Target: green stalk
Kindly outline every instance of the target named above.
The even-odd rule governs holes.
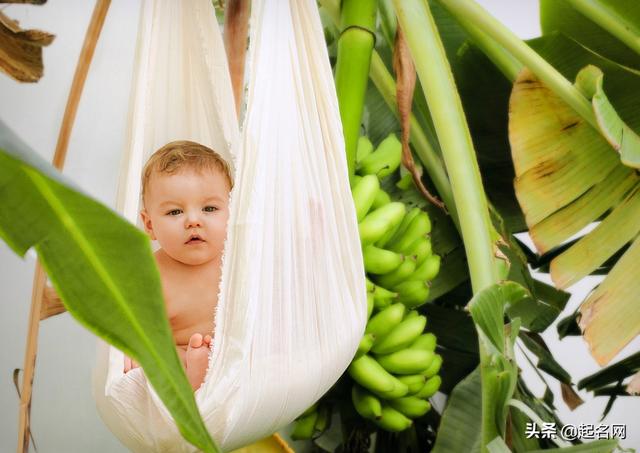
[[[438,0],[460,22],[472,23],[481,32],[493,39],[508,52],[533,72],[543,83],[559,96],[593,127],[598,130],[597,122],[590,103],[577,89],[543,58],[539,55],[501,23],[490,15],[480,6],[472,0]]]
[[[460,232],[460,225],[457,211],[450,183],[441,157],[433,148],[420,124],[413,113],[411,114],[410,123],[410,140],[418,156],[425,168],[452,217],[453,222]],[[385,101],[396,117],[398,117],[396,98],[396,86],[395,81],[387,69],[379,54],[374,50],[371,61],[370,78]]]
[[[338,53],[335,74],[335,82],[345,141],[345,148],[350,179],[354,176],[355,172],[357,143],[360,135],[361,120],[364,106],[371,56],[375,41],[375,23],[377,8],[376,0],[343,0],[341,12],[342,31],[338,43]]]
[[[638,54],[640,54],[640,30],[636,24],[628,20],[606,5],[597,0],[566,0],[574,9],[613,35]]]
[[[446,55],[432,17],[422,0],[394,0],[396,13],[405,32],[414,60],[424,93],[428,103],[442,150],[445,163],[451,184],[454,199],[460,218],[462,235],[467,253],[474,293],[496,282],[497,276],[494,263],[489,212],[475,153],[461,103]]]
[[[459,23],[470,37],[473,42],[494,64],[503,74],[503,75],[512,82],[516,81],[517,76],[524,66],[501,46],[471,23],[465,20],[458,20]]]
[[[474,294],[498,281],[498,277],[488,207],[475,153],[461,103],[447,58],[434,21],[424,0],[394,0],[394,6],[400,23],[405,33],[434,123],[451,183],[455,204],[458,210],[462,236],[468,260]],[[495,414],[492,408],[492,394],[490,358],[482,341],[478,343],[480,350],[482,389],[482,452],[487,451],[486,445],[501,433],[495,421]]]

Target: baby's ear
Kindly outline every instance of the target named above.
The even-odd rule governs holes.
[[[151,240],[156,240],[155,234],[154,234],[152,222],[150,217],[146,210],[147,209],[142,209],[140,212],[141,219],[145,230],[146,232],[149,236]]]

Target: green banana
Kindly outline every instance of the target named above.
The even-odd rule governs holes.
[[[417,418],[422,416],[428,412],[431,408],[431,404],[426,400],[413,396],[408,396],[400,398],[388,401],[388,404],[409,418]]]
[[[367,278],[365,278],[366,288],[367,292],[373,292],[376,286],[372,281]]]
[[[398,226],[393,232],[384,244],[380,241],[379,245],[384,246],[388,243],[393,243],[398,241],[404,234],[404,233],[415,217],[421,212],[421,208],[415,207],[408,212],[407,212]]]
[[[407,392],[411,395],[416,393],[421,390],[425,383],[427,378],[421,374],[414,374],[410,375],[398,376],[397,379],[403,383],[408,386],[409,391]]]
[[[348,371],[351,377],[362,386],[376,393],[389,393],[394,391],[397,379],[383,368],[375,359],[365,354],[352,361],[348,368]]]
[[[427,320],[425,316],[415,316],[405,319],[385,335],[377,339],[372,346],[371,351],[377,354],[387,354],[395,352],[407,347],[419,337],[424,330]]]
[[[329,405],[324,404],[319,407],[318,414],[316,421],[314,425],[314,431],[320,433],[324,432],[327,428],[329,424],[331,416],[331,409]]]
[[[428,214],[422,210],[411,222],[407,227],[402,236],[397,241],[389,243],[389,249],[404,253],[414,241],[420,237],[423,237],[431,231],[431,223]]]
[[[390,197],[387,192],[386,192],[382,189],[380,189],[376,195],[376,196],[372,205],[372,209],[376,209],[385,205],[391,202],[392,201]]]
[[[377,247],[374,245],[368,245],[363,248],[363,259],[366,272],[373,274],[386,274],[396,269],[404,260],[404,256],[395,252]]]
[[[416,310],[408,310],[406,316],[405,314],[404,320],[406,320],[415,317],[420,316],[419,312]]]
[[[364,245],[372,244],[379,240],[395,223],[404,216],[406,208],[404,204],[399,202],[391,202],[369,213],[359,224],[359,230],[361,242]]]
[[[368,353],[375,341],[376,337],[372,334],[365,334],[362,338],[360,342],[356,353],[355,358],[358,358],[364,354]]]
[[[358,140],[356,154],[356,162],[358,163],[360,162],[373,151],[373,145],[367,136],[360,136]]]
[[[433,253],[431,239],[423,237],[419,237],[409,246],[407,250],[406,255],[410,255],[415,256],[416,260],[417,266],[419,266],[423,263],[425,259]]]
[[[411,342],[410,348],[415,349],[420,349],[428,351],[434,351],[436,346],[436,342],[437,338],[433,333],[424,333],[417,338],[412,344]]]
[[[365,333],[372,334],[378,338],[386,334],[387,333],[402,321],[405,313],[405,305],[395,303],[389,306],[372,317],[367,324],[365,331]]]
[[[421,372],[421,374],[425,376],[426,378],[430,378],[436,375],[439,371],[441,367],[443,361],[442,356],[436,354],[431,364],[428,368]]]
[[[418,266],[414,272],[409,278],[410,280],[423,281],[432,281],[437,275],[439,271],[441,261],[440,256],[436,255],[430,255],[424,260],[422,264]]]
[[[380,187],[378,178],[372,175],[368,175],[355,182],[352,191],[352,199],[353,197],[358,222],[364,219],[364,218],[371,208]]]
[[[295,423],[294,428],[290,436],[294,440],[300,440],[309,439],[313,436],[318,415],[318,411],[314,411],[303,417],[298,418]]]
[[[370,318],[373,311],[375,305],[374,302],[374,298],[372,293],[367,293],[367,319],[369,319]]]
[[[406,214],[402,216],[394,218],[393,221],[386,232],[374,244],[379,247],[384,248],[389,239],[393,236],[396,230],[397,230]],[[385,206],[389,204],[389,203],[382,205]],[[406,212],[406,206],[405,209]]]
[[[390,373],[403,374],[415,374],[427,369],[430,365],[435,355],[434,352],[408,348],[386,355],[377,356],[377,360],[380,365]]]
[[[405,281],[393,287],[393,289],[399,293],[398,301],[408,308],[415,308],[420,306],[427,302],[430,288],[428,283],[424,281],[414,280],[412,281]]]
[[[374,296],[374,306],[376,310],[380,311],[386,308],[391,305],[394,301],[395,298],[381,298],[383,297],[375,298]]]
[[[374,151],[362,159],[358,166],[357,172],[362,175],[376,175],[381,179],[396,171],[401,162],[402,152],[402,144],[393,132],[383,140]]]
[[[393,288],[405,280],[415,271],[416,265],[415,257],[410,256],[405,256],[405,260],[392,272],[377,277],[376,282],[377,285],[387,288]]]
[[[413,396],[424,399],[430,398],[432,396],[438,391],[442,382],[440,375],[436,375],[428,379],[420,391]]]
[[[405,191],[412,187],[413,185],[413,177],[411,173],[406,173],[405,175],[401,176],[401,178],[397,181],[396,186],[397,187],[402,190]]]
[[[388,399],[393,399],[405,396],[408,394],[408,386],[400,381],[393,375],[394,383],[394,387],[391,391],[385,392],[379,392],[378,394],[385,399],[390,400]]]
[[[370,419],[380,418],[382,412],[382,408],[380,400],[375,396],[357,384],[354,384],[352,388],[352,401],[356,410],[363,418]]]
[[[383,287],[373,284],[371,291],[374,297],[374,299],[392,299],[398,297],[398,294],[394,292],[390,291]]]
[[[381,410],[381,416],[373,422],[385,430],[392,432],[398,432],[403,431],[412,426],[413,422],[411,420],[395,409],[388,405],[384,404]]]

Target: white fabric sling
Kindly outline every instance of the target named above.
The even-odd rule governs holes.
[[[224,450],[234,449],[266,436],[288,424],[329,389],[347,368],[362,336],[366,321],[366,292],[356,216],[350,192],[339,111],[316,1],[312,0],[254,0],[252,4],[247,112],[241,135],[238,126],[223,44],[211,0],[143,0],[130,109],[130,129],[122,172],[118,209],[134,223],[138,217],[141,167],[152,152],[171,140],[192,139],[216,150],[233,165],[235,185],[231,195],[231,207],[212,351],[205,381],[194,395],[208,430]],[[197,449],[182,439],[171,417],[139,367],[123,375],[123,353],[99,341],[97,366],[94,371],[94,394],[99,412],[107,425],[128,448],[137,452],[193,452]]]

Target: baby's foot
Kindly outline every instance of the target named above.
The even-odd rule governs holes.
[[[124,359],[124,372],[125,374],[131,370],[139,367],[139,364],[137,363],[127,356],[125,356]]]
[[[197,390],[201,385],[203,383],[208,365],[209,357],[209,349],[211,341],[211,336],[207,335],[203,338],[201,334],[197,333],[191,336],[189,342],[186,354],[186,374],[193,390]]]

